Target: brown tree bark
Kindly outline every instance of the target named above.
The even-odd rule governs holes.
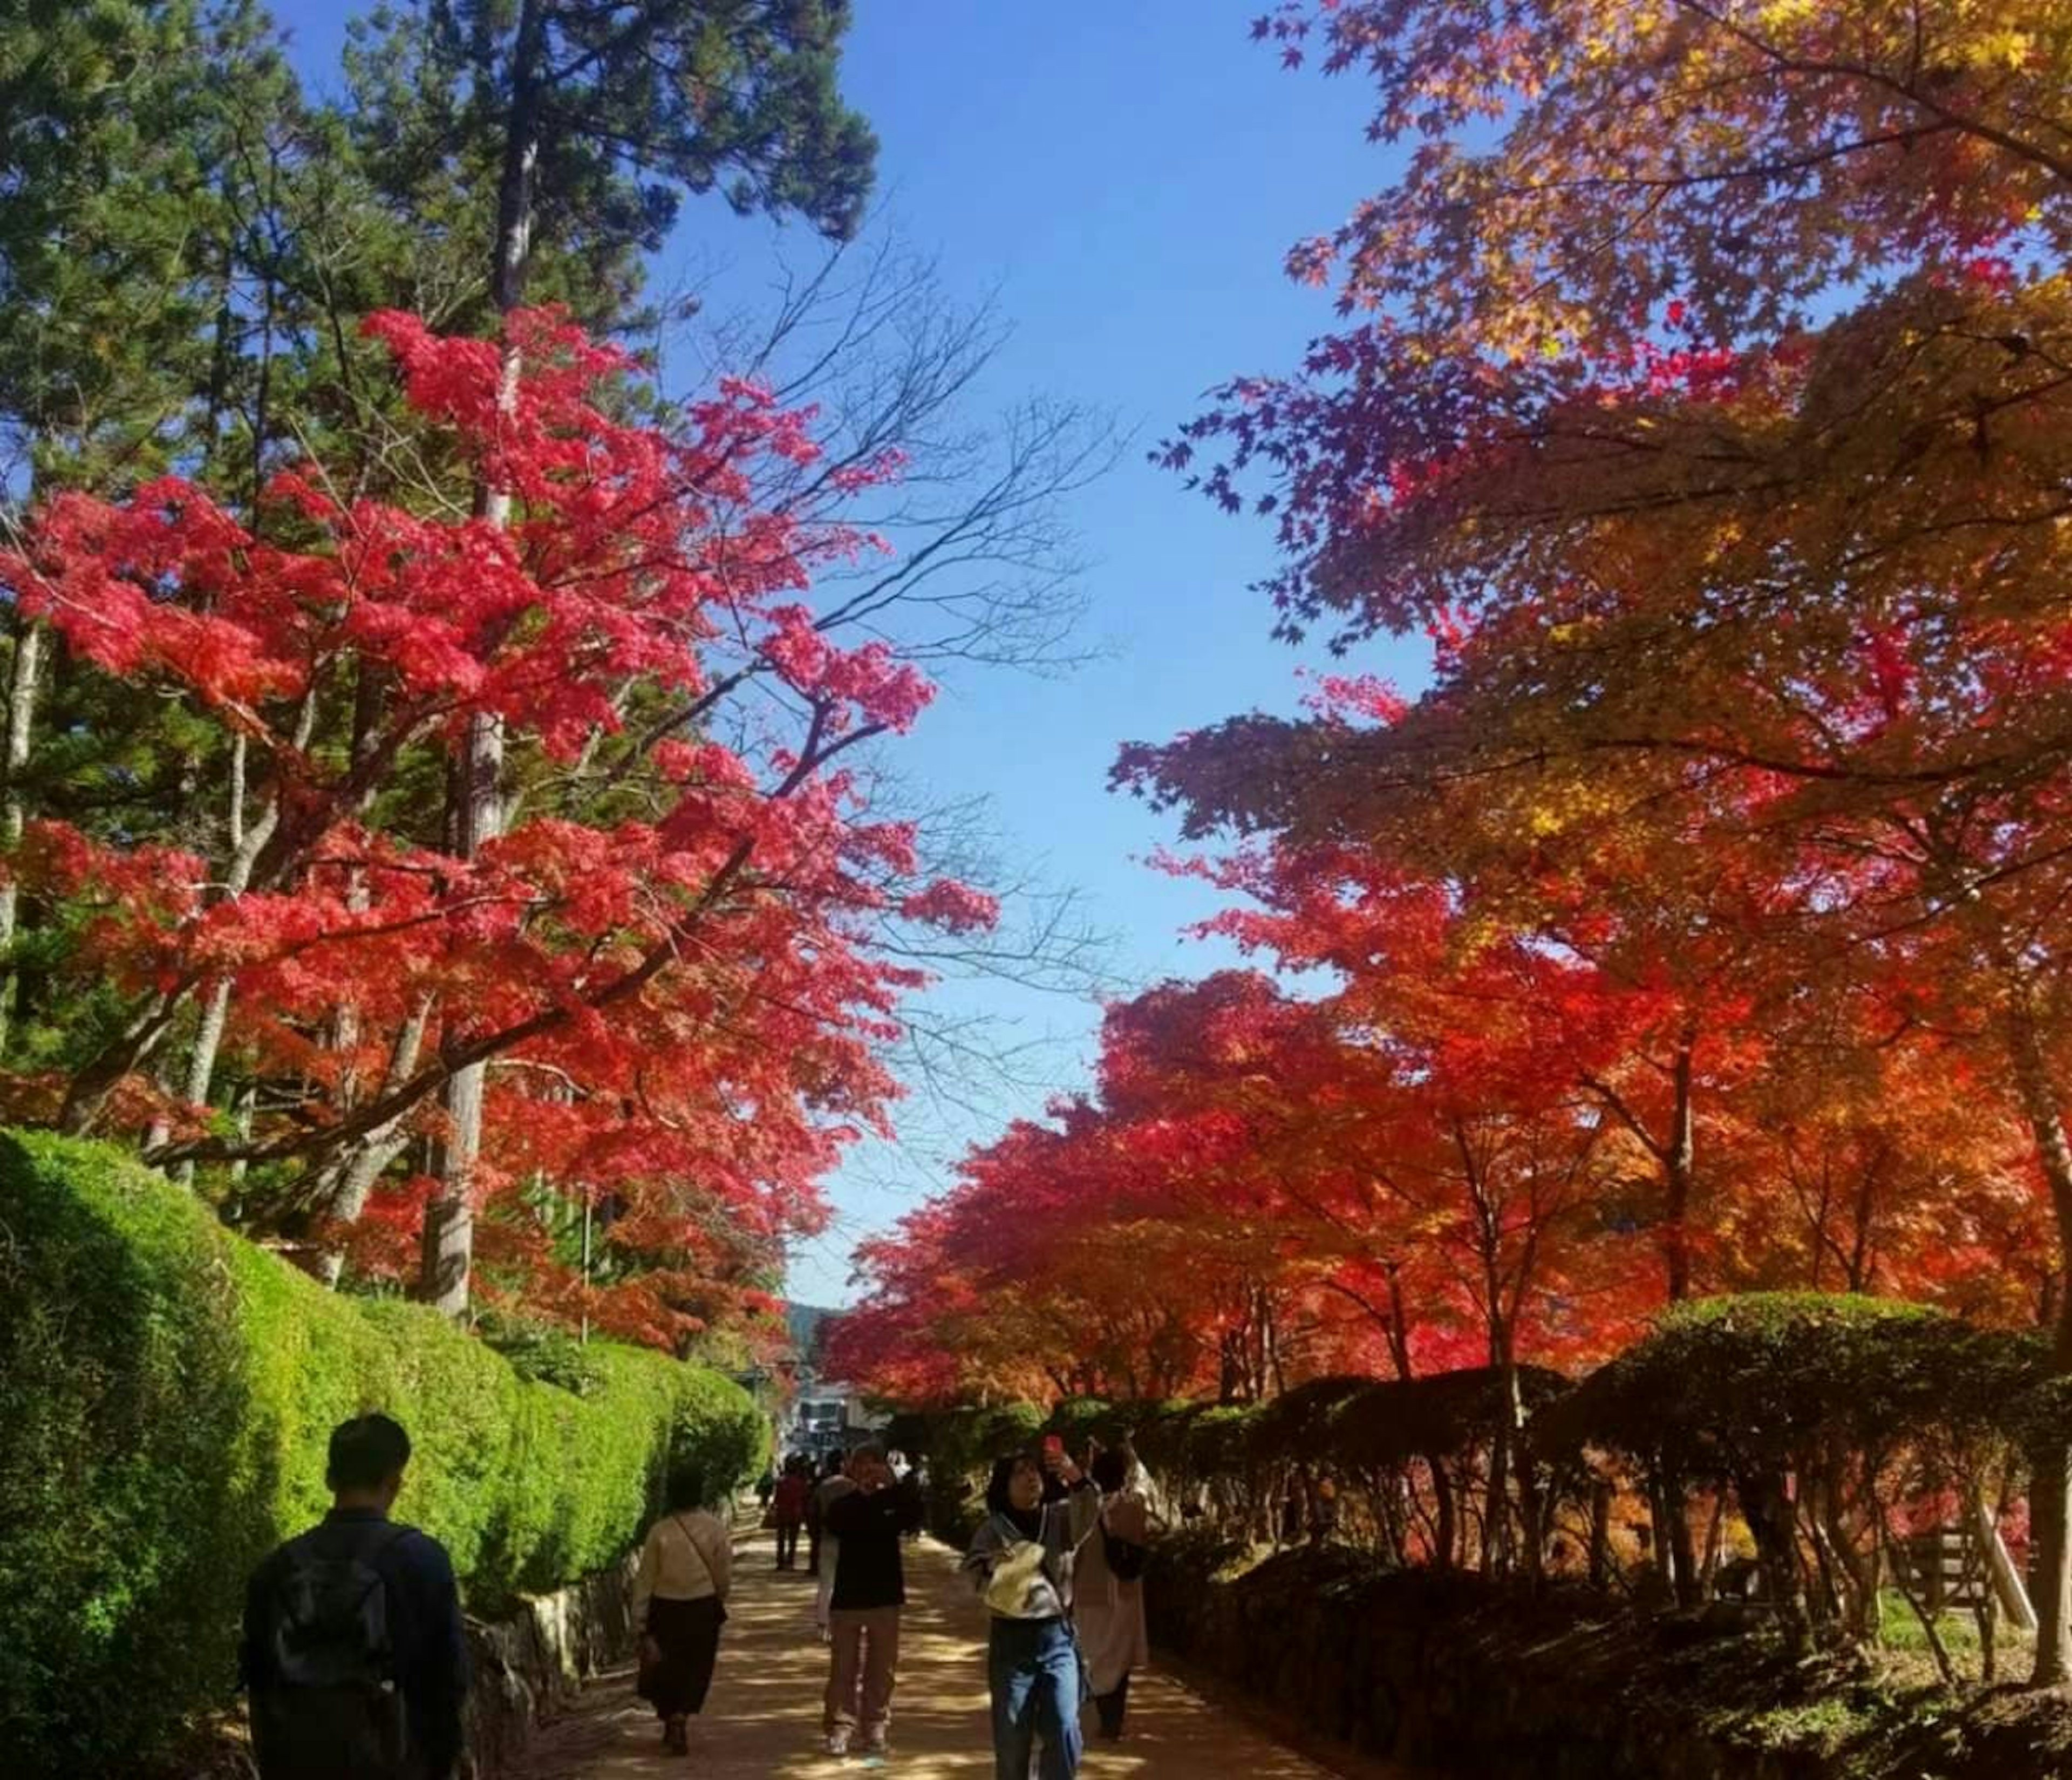
[[[46,634],[41,624],[25,621],[18,626],[9,691],[8,717],[4,754],[0,761],[0,852],[10,857],[19,847],[26,827],[26,800],[20,783],[30,756],[36,702],[40,691]],[[10,874],[0,885],[0,1054],[5,1054],[18,993],[18,973],[13,956],[18,916],[18,890]]]
[[[438,1190],[426,1207],[421,1248],[418,1295],[450,1317],[464,1314],[470,1300],[475,1182],[482,1141],[485,1064],[473,1061],[454,1068],[444,1087],[445,1133],[437,1160]],[[536,175],[543,127],[546,0],[524,0],[514,41],[512,88],[506,119],[491,273],[493,301],[504,322],[522,303],[531,257]],[[502,780],[505,738],[500,718],[479,712],[469,718],[453,783],[453,851],[468,860],[502,832],[504,815]],[[505,412],[515,412],[521,365],[520,350],[506,329],[502,349],[499,401]],[[484,484],[477,492],[477,511],[499,528],[508,524],[512,501],[508,491]]]
[[[2033,1682],[2040,1688],[2072,1685],[2072,1444],[2061,1436],[2050,1437],[2032,1454],[2031,1523],[2037,1556],[2032,1601],[2038,1623]],[[2062,1244],[2072,1243],[2072,1151],[2026,982],[2009,956],[2004,962],[2008,1002],[2003,1021],[2012,1071],[2053,1205]],[[2072,1374],[2072,1293],[2062,1296],[2054,1333],[2052,1363],[2060,1375]]]

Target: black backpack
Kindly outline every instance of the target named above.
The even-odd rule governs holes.
[[[1149,1554],[1147,1545],[1117,1537],[1108,1529],[1104,1519],[1101,1529],[1104,1556],[1111,1572],[1120,1581],[1127,1582],[1140,1580],[1145,1573]]]
[[[367,1530],[376,1536],[342,1544],[335,1528],[322,1528],[291,1543],[272,1592],[268,1683],[254,1690],[252,1708],[254,1743],[264,1780],[396,1780],[407,1772],[408,1738],[405,1707],[397,1684],[385,1582],[374,1560],[410,1530],[376,1523]]]

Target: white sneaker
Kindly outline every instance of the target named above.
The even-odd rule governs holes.
[[[831,1757],[844,1758],[849,1753],[850,1734],[847,1730],[839,1730],[828,1735],[826,1741],[826,1752]]]

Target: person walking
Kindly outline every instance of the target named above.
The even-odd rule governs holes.
[[[865,1755],[883,1755],[887,1750],[905,1593],[901,1540],[903,1534],[923,1519],[923,1504],[917,1491],[894,1474],[881,1448],[867,1443],[852,1453],[849,1463],[850,1490],[828,1500],[824,1515],[829,1544],[827,1565],[832,1581],[828,1621],[831,1648],[830,1675],[825,1696],[824,1725],[829,1755],[845,1757],[860,1729]]]
[[[1102,1496],[1099,1531],[1084,1543],[1073,1577],[1073,1614],[1103,1738],[1113,1741],[1122,1736],[1131,1675],[1149,1660],[1143,1577],[1153,1518],[1142,1496],[1129,1487],[1133,1461],[1125,1450],[1104,1450],[1094,1457],[1090,1473]]]
[[[663,1747],[672,1753],[688,1753],[688,1718],[701,1712],[713,1677],[731,1579],[731,1547],[726,1530],[705,1507],[705,1481],[701,1468],[685,1463],[672,1470],[667,1486],[664,1515],[650,1528],[643,1546],[633,1589],[632,1622],[643,1634],[638,1692],[652,1704],[663,1725]]]
[[[828,1473],[814,1488],[808,1512],[813,1552],[808,1573],[818,1577],[813,1612],[815,1628],[824,1642],[831,1636],[832,1598],[838,1559],[838,1538],[828,1531],[825,1516],[831,1504],[845,1496],[857,1486],[849,1472],[847,1455],[836,1455]]]
[[[329,1438],[327,1476],[334,1504],[321,1524],[282,1545],[258,1565],[248,1582],[240,1663],[249,1694],[253,1750],[261,1780],[454,1780],[473,1771],[464,1747],[462,1712],[468,1683],[467,1649],[454,1572],[445,1548],[420,1530],[390,1520],[412,1451],[406,1430],[385,1414],[366,1414],[339,1425]]]
[[[1038,1455],[1014,1453],[997,1461],[985,1495],[989,1516],[974,1536],[964,1566],[975,1575],[990,1613],[988,1668],[996,1780],[1028,1780],[1032,1755],[1041,1741],[1040,1780],[1075,1780],[1083,1749],[1079,1720],[1084,1694],[1080,1659],[1070,1618],[1075,1557],[1100,1521],[1100,1493],[1053,1438]]]
[[[808,1549],[807,1574],[817,1577],[821,1574],[824,1534],[822,1513],[832,1486],[832,1493],[839,1494],[846,1486],[847,1453],[838,1449],[828,1453],[818,1478],[809,1477],[810,1493],[806,1517]]]
[[[772,1507],[775,1537],[775,1567],[779,1569],[795,1569],[800,1527],[804,1524],[812,1486],[804,1472],[804,1461],[796,1455],[788,1461],[773,1493]]]

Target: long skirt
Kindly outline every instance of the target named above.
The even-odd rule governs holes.
[[[710,1596],[691,1600],[650,1598],[645,1630],[660,1647],[660,1660],[644,1673],[645,1692],[659,1716],[664,1720],[699,1713],[705,1700],[714,1670],[725,1610],[717,1599]]]

